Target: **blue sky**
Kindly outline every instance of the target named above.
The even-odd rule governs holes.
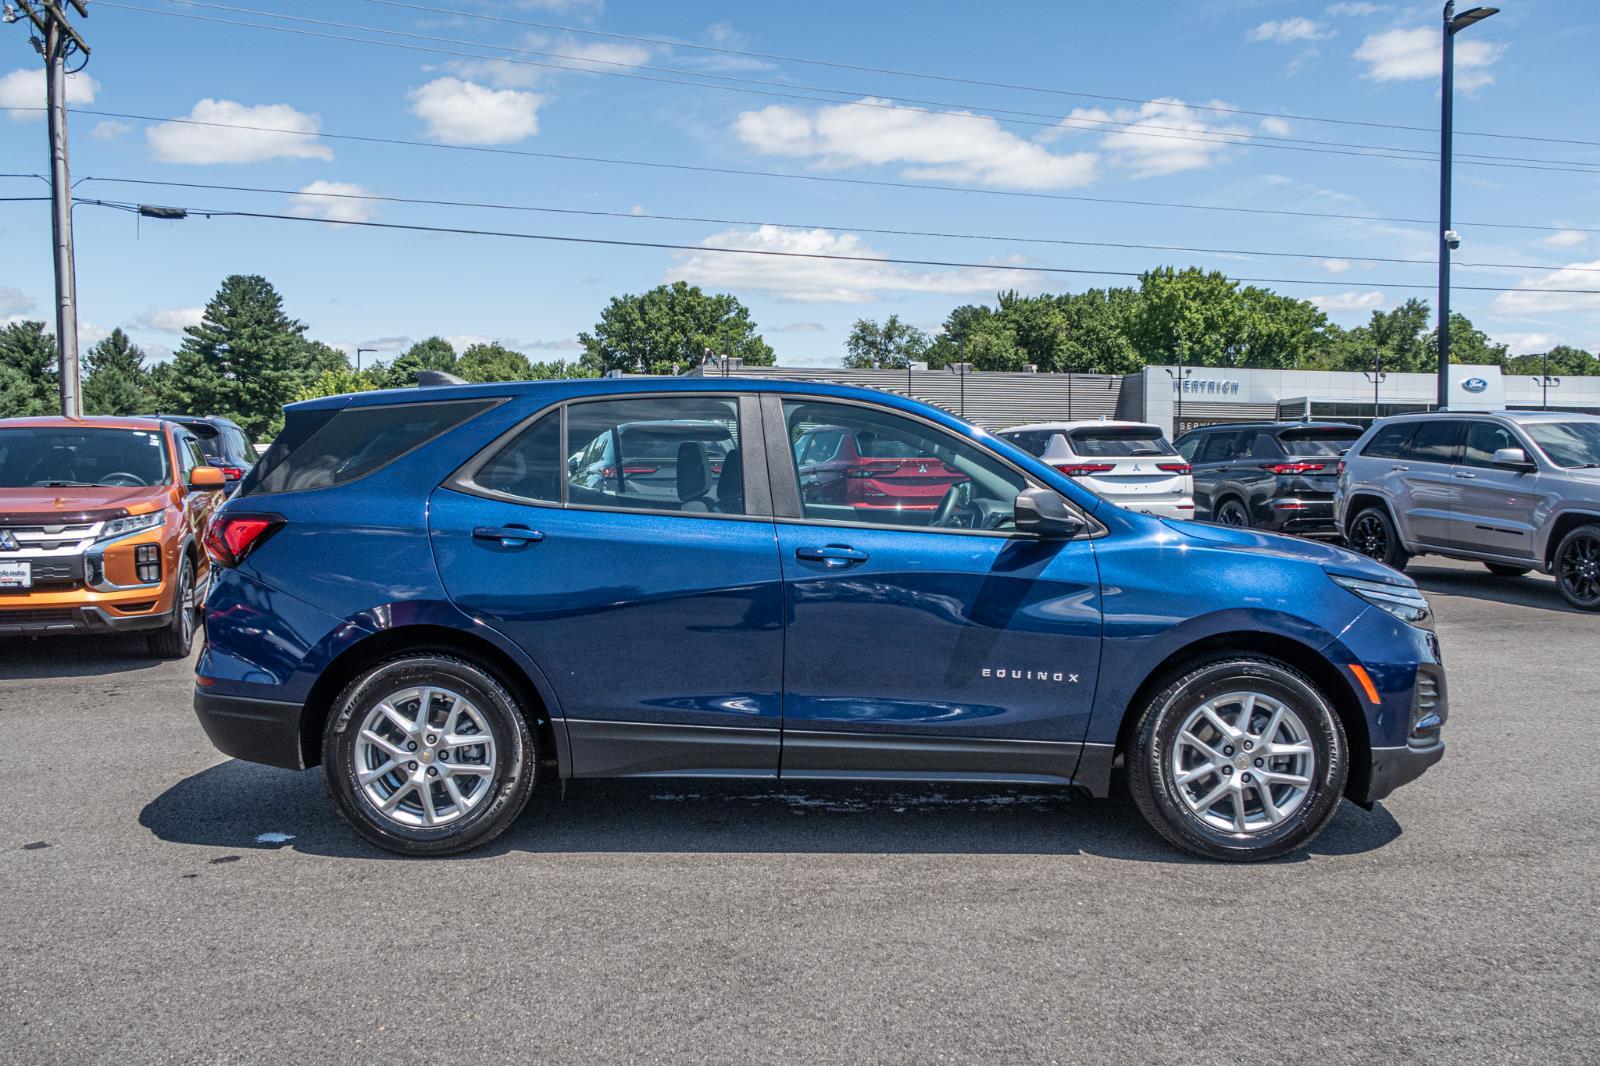
[[[1314,141],[1436,151],[1436,134],[1310,121],[1293,115],[1436,128],[1438,5],[1256,0],[1006,3],[647,3],[624,0],[418,0],[463,14],[437,14],[363,0],[228,0],[231,11],[152,0],[104,0],[81,23],[95,54],[71,92],[84,109],[319,133],[313,137],[74,115],[73,174],[613,212],[606,217],[83,182],[79,195],[148,203],[677,244],[968,262],[963,269],[854,263],[429,234],[241,218],[139,223],[129,214],[82,206],[76,212],[81,316],[87,341],[119,325],[159,356],[172,349],[226,273],[265,274],[316,338],[388,357],[424,336],[502,340],[538,358],[570,357],[610,296],[681,278],[740,296],[786,365],[835,365],[854,319],[898,314],[932,332],[957,303],[987,301],[1002,286],[1047,292],[1129,282],[1130,278],[1008,273],[1003,264],[1128,271],[1189,262],[1242,276],[1306,279],[1278,290],[1315,300],[1348,326],[1433,284],[1435,268],[1366,258],[1432,259],[1432,226],[1086,203],[1057,195],[1428,219],[1436,216],[1436,164],[1261,146]],[[1460,135],[1457,140],[1458,262],[1519,264],[1519,268],[1457,269],[1458,285],[1600,289],[1600,231],[1599,175],[1465,163],[1469,154],[1600,164],[1600,147]],[[1600,10],[1568,0],[1503,0],[1504,12],[1458,38],[1457,129],[1600,141],[1594,107]],[[1565,342],[1600,350],[1600,295],[1456,291],[1454,306],[1519,353]],[[50,316],[52,293],[46,204],[0,203],[0,319]],[[463,56],[325,39],[132,10],[129,6],[269,24],[240,7],[420,35],[383,39]],[[900,183],[896,187],[722,174],[344,140],[334,134]],[[39,103],[43,82],[21,26],[0,27],[0,105]],[[0,171],[45,171],[45,125],[35,112],[0,116]],[[865,233],[863,228],[1308,253],[1298,259]],[[692,44],[1153,102],[1125,102],[762,59],[688,47]],[[757,80],[757,94],[599,74],[600,70],[703,83],[708,76]],[[0,196],[34,195],[45,187],[32,179],[0,179]],[[322,33],[374,38],[365,30],[278,22]],[[673,46],[595,36],[579,29],[673,40]],[[487,13],[570,28],[553,29],[467,17]],[[1473,223],[1523,223],[1551,230],[1486,229]],[[491,54],[574,69],[484,61]],[[725,222],[660,221],[648,215],[696,216]]]

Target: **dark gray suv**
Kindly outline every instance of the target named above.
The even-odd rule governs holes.
[[[1560,412],[1433,413],[1381,419],[1351,448],[1339,470],[1335,515],[1351,548],[1401,570],[1413,555],[1436,554],[1481,561],[1496,575],[1515,577],[1536,570],[1554,575],[1565,599],[1583,609],[1600,611],[1600,417]]]

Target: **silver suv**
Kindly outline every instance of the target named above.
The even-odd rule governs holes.
[[[1351,548],[1401,570],[1413,555],[1434,554],[1482,561],[1494,575],[1513,577],[1537,570],[1554,575],[1563,596],[1576,607],[1600,611],[1600,416],[1557,412],[1433,413],[1378,420],[1355,444],[1340,464],[1333,513]]]

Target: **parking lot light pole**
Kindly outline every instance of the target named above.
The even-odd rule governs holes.
[[[362,362],[361,357],[363,353],[377,353],[380,349],[364,347],[357,347],[355,350],[357,374],[361,373],[362,367]]]
[[[1441,117],[1438,328],[1438,359],[1437,406],[1442,409],[1448,406],[1449,380],[1450,255],[1460,238],[1451,230],[1451,195],[1453,71],[1454,57],[1453,41],[1456,33],[1497,13],[1499,9],[1492,7],[1474,7],[1456,15],[1454,0],[1450,0],[1443,7],[1442,46],[1442,94]]]
[[[1171,368],[1163,368],[1174,383],[1174,389],[1177,395],[1176,410],[1173,426],[1173,437],[1181,435],[1182,429],[1183,391],[1182,382],[1193,373],[1193,368],[1184,368],[1180,359],[1176,372]]]
[[[960,380],[960,418],[965,418],[964,384],[966,375],[972,368],[972,364],[964,362],[955,362],[948,365],[950,371],[958,375]]]

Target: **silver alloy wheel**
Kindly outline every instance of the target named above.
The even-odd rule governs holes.
[[[186,646],[191,642],[195,626],[197,609],[197,599],[193,585],[192,564],[185,563],[179,590],[180,633]]]
[[[1292,816],[1305,803],[1315,771],[1315,755],[1307,725],[1296,711],[1279,700],[1259,692],[1240,691],[1214,696],[1189,714],[1179,731],[1170,758],[1171,781],[1189,811],[1210,827],[1225,832],[1251,834],[1273,828]]]
[[[410,828],[432,828],[458,821],[476,808],[490,795],[496,763],[496,742],[487,718],[467,697],[444,687],[412,686],[378,701],[365,715],[353,749],[359,793],[378,816]]]

